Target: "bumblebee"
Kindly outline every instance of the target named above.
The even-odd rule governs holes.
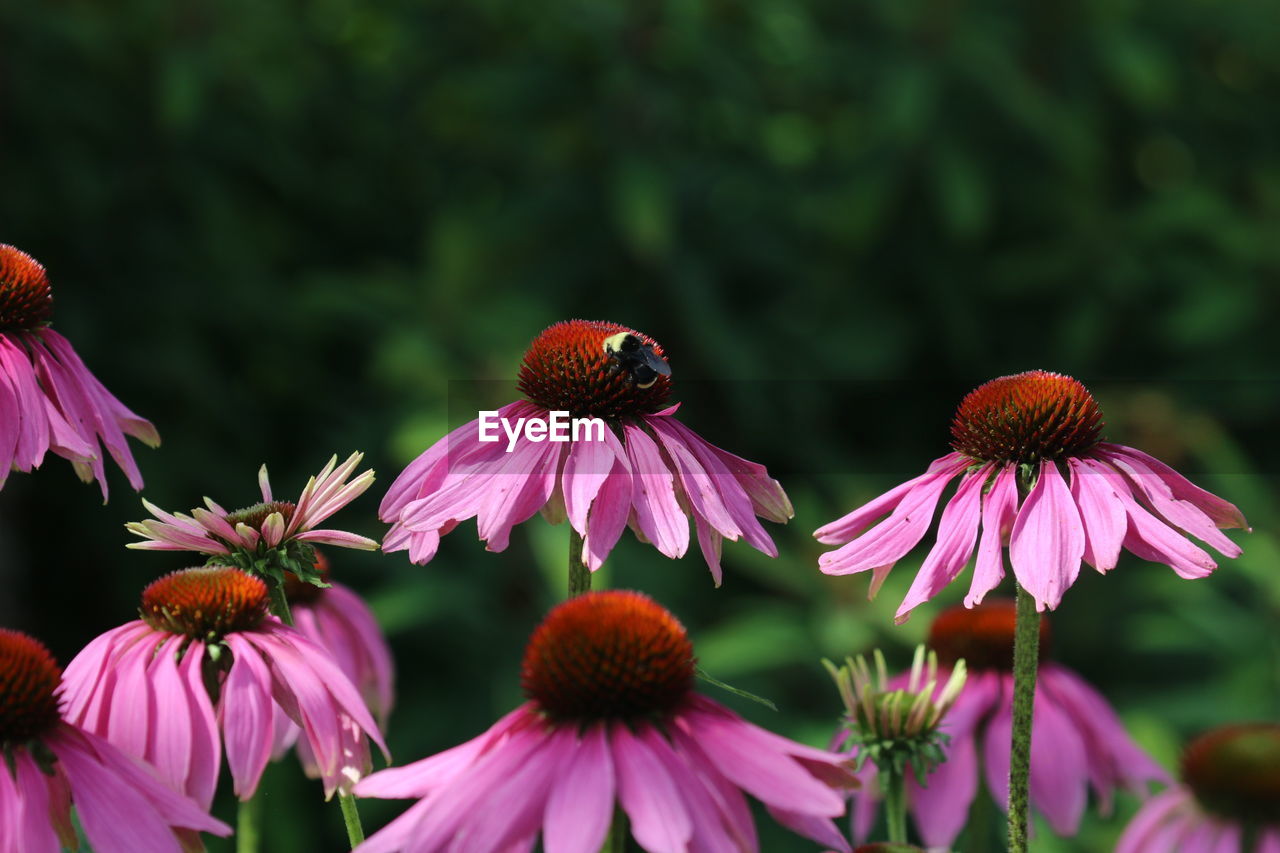
[[[620,332],[605,338],[603,345],[604,352],[612,361],[611,371],[624,371],[638,389],[646,389],[654,385],[659,376],[671,376],[671,368],[665,359],[656,353],[652,344],[644,344],[636,335],[629,332]]]

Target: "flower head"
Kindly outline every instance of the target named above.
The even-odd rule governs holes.
[[[1017,582],[1034,596],[1039,610],[1056,608],[1084,562],[1105,574],[1116,566],[1122,548],[1148,560],[1166,564],[1185,579],[1209,575],[1217,566],[1208,553],[1181,534],[1188,533],[1231,558],[1242,552],[1219,528],[1247,527],[1242,513],[1233,505],[1197,487],[1163,463],[1135,449],[1101,441],[1101,408],[1080,382],[1060,374],[1033,371],[991,380],[963,399],[952,426],[952,452],[934,461],[926,472],[814,532],[820,542],[843,546],[820,557],[820,570],[836,576],[872,570],[871,595],[877,591],[894,564],[924,538],[942,492],[959,476],[959,487],[942,512],[937,537],[896,615],[899,622],[958,576],[976,553],[975,569],[966,604],[976,604],[1004,578],[1004,544]]]
[[[378,729],[355,687],[323,648],[267,614],[267,586],[262,580],[232,567],[207,566],[174,572],[155,581],[143,592],[140,618],[97,637],[68,665],[63,687],[68,720],[111,741],[128,754],[154,764],[165,781],[207,807],[212,800],[224,745],[236,793],[243,799],[251,798],[274,747],[276,720],[281,716],[301,729],[328,796],[336,789],[346,790],[371,768],[367,736],[386,751]]]
[[[994,801],[1004,807],[1008,794],[1012,713],[1013,678],[1011,670],[1015,607],[1012,601],[999,600],[969,608],[953,607],[935,619],[927,643],[936,651],[939,665],[938,681],[963,658],[969,671],[964,685],[938,726],[948,737],[945,761],[926,777],[908,776],[908,800],[918,831],[928,847],[949,847],[966,823],[970,806],[977,793],[980,769]],[[1030,778],[1031,802],[1058,835],[1074,835],[1086,806],[1090,786],[1099,800],[1099,811],[1109,812],[1114,789],[1122,787],[1143,795],[1149,781],[1165,781],[1166,773],[1133,743],[1104,697],[1071,670],[1047,660],[1040,665],[1034,702]],[[866,839],[874,822],[878,794],[874,785],[868,784],[855,794],[853,818],[855,840]],[[904,673],[890,680],[888,685],[909,687],[913,676]],[[864,767],[864,781],[871,782],[874,768]]]
[[[60,718],[57,692],[62,673],[46,648],[33,638],[15,631],[0,629],[0,851],[44,851],[77,846],[70,810],[74,806],[86,838],[98,853],[129,853],[140,850],[177,852],[199,846],[197,832],[230,835],[230,828],[210,816],[190,800],[171,791],[153,777],[150,769],[134,762],[106,741]]]
[[[1151,798],[1128,825],[1117,846],[1116,853],[1195,853],[1202,850],[1247,853],[1243,839],[1254,838],[1252,850],[1264,853],[1280,850],[1280,725],[1273,723],[1251,723],[1226,726],[1206,733],[1186,747],[1182,760],[1182,785],[1174,786]]]
[[[835,681],[845,705],[847,734],[843,743],[858,745],[857,758],[859,768],[869,759],[881,773],[882,789],[890,773],[902,778],[908,765],[912,768],[917,779],[922,779],[944,760],[942,748],[949,738],[937,729],[941,719],[954,703],[965,683],[966,673],[964,660],[954,661],[946,681],[939,691],[937,654],[919,645],[906,683],[890,682],[884,657],[878,648],[874,651],[875,677],[864,656],[849,658],[841,668],[824,659],[825,665]]]
[[[717,584],[721,581],[721,541],[743,539],[759,551],[776,557],[776,548],[758,518],[784,523],[794,514],[786,494],[765,468],[712,446],[673,417],[679,405],[666,406],[673,384],[663,347],[644,334],[613,323],[573,320],[552,325],[531,344],[520,371],[519,388],[529,398],[498,409],[500,423],[538,425],[509,440],[484,440],[479,419],[458,428],[420,455],[393,483],[379,509],[380,518],[393,526],[382,543],[386,551],[408,550],[411,561],[425,564],[435,555],[441,536],[472,516],[489,551],[504,551],[512,528],[540,511],[554,524],[566,519],[584,539],[583,564],[597,570],[627,527],[668,557],[682,557],[690,544],[689,518],[693,518],[698,544]],[[529,434],[550,435],[553,410],[598,419],[603,428],[583,430],[571,441],[538,441]]]
[[[12,468],[26,473],[40,466],[47,450],[68,459],[82,481],[98,480],[105,501],[108,494],[102,448],[113,458],[136,490],[142,489],[143,481],[124,436],[132,436],[153,447],[159,445],[159,436],[152,424],[127,409],[91,374],[65,338],[48,326],[53,312],[52,290],[45,268],[31,256],[11,245],[0,244],[0,414],[0,486]]]
[[[374,481],[374,471],[368,470],[347,482],[364,456],[356,452],[339,466],[334,455],[318,475],[311,477],[297,502],[275,500],[265,464],[259,469],[260,503],[229,512],[206,497],[204,508],[193,509],[190,515],[166,512],[144,499],[142,504],[155,518],[126,524],[126,529],[144,540],[126,545],[133,549],[191,551],[207,555],[219,565],[234,565],[282,584],[287,571],[307,581],[323,583],[313,569],[315,562],[313,543],[369,550],[377,549],[377,542],[353,533],[316,527],[365,491]]]
[[[853,781],[838,756],[772,735],[693,691],[694,653],[682,625],[668,611],[640,593],[613,591],[580,595],[554,608],[529,640],[521,678],[528,701],[474,740],[414,764],[373,774],[356,786],[358,796],[421,800],[359,848],[362,853],[411,849],[424,852],[463,849],[475,853],[531,848],[540,834],[546,853],[594,853],[601,848],[617,807],[627,814],[635,841],[646,851],[709,849],[755,850],[759,848],[744,791],[762,800],[776,820],[796,832],[842,850],[849,848],[829,819],[843,813],[842,796],[833,789]]]

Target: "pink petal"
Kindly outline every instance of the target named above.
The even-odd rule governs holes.
[[[234,781],[234,793],[243,801],[253,797],[271,754],[275,732],[275,708],[271,699],[271,673],[255,648],[237,634],[227,634],[226,641],[233,654],[233,664],[223,684],[218,710],[226,749],[228,766]]]
[[[954,473],[957,463],[972,464],[962,455],[954,452],[933,461],[925,473],[899,485],[846,515],[816,530],[813,535],[822,544],[844,544],[850,542],[866,529],[874,520],[895,510],[905,497],[917,487],[933,480],[939,472],[948,470]]]
[[[704,518],[720,535],[735,541],[743,534],[726,505],[715,481],[668,418],[651,418],[647,420],[672,461],[684,494],[692,508]]]
[[[613,724],[609,732],[612,755],[617,778],[618,801],[631,821],[632,835],[642,848],[650,853],[685,853],[692,834],[692,822],[673,780],[662,763],[653,753],[645,733],[653,737],[651,728],[643,727],[641,737],[634,736],[624,724]]]
[[[615,787],[614,770],[604,725],[598,724],[588,729],[556,780],[548,798],[544,822],[544,845],[547,853],[596,853],[601,849],[613,818]]]
[[[561,482],[567,518],[575,530],[581,535],[586,535],[588,511],[615,464],[615,453],[607,441],[578,441],[570,444],[564,466]]]
[[[777,523],[785,523],[794,517],[794,510],[790,500],[777,480],[770,477],[765,466],[744,459],[712,445],[706,445],[715,454],[744,490],[750,499],[754,512],[761,517]]]
[[[592,572],[598,569],[616,544],[626,526],[633,498],[633,478],[624,448],[611,431],[606,431],[606,442],[614,453],[613,467],[592,504],[583,545],[583,561]]]
[[[1176,497],[1168,483],[1154,471],[1139,460],[1119,454],[1106,454],[1103,458],[1124,473],[1131,483],[1135,484],[1159,515],[1173,525],[1209,544],[1227,557],[1238,557],[1242,552],[1240,547],[1219,531],[1212,518],[1193,503]]]
[[[1126,456],[1144,465],[1166,483],[1175,499],[1189,502],[1204,512],[1221,528],[1238,528],[1249,529],[1247,522],[1240,510],[1232,504],[1192,483],[1168,465],[1134,448],[1102,442],[1097,448],[1113,456]]]
[[[1068,715],[1056,705],[1044,690],[1037,688],[1033,711],[1033,727],[1031,747],[1030,792],[1033,805],[1044,815],[1055,832],[1062,836],[1075,835],[1086,805],[1088,772],[1084,742]]]
[[[966,607],[972,607],[981,602],[987,593],[996,588],[1004,576],[1003,552],[1004,544],[1016,518],[1017,502],[1016,466],[1009,465],[1000,469],[983,500],[981,525],[982,530],[971,587],[965,601]]]
[[[977,792],[979,772],[975,738],[971,736],[954,737],[947,749],[947,760],[926,778],[924,787],[912,775],[908,775],[908,796],[915,824],[927,846],[949,849],[967,822],[971,805]]]
[[[1106,478],[1125,509],[1128,519],[1128,526],[1123,546],[1142,559],[1168,565],[1183,578],[1206,577],[1218,566],[1209,554],[1140,506],[1133,497],[1128,484],[1118,472],[1103,463],[1093,467]]]
[[[1053,461],[1044,459],[1040,466],[1039,478],[1019,511],[1011,536],[1010,561],[1018,582],[1035,598],[1038,610],[1056,609],[1065,590],[1073,584],[1078,574],[1084,548],[1084,532],[1077,509],[1066,484]]]
[[[1186,789],[1175,787],[1162,792],[1147,800],[1127,827],[1119,840],[1114,853],[1165,853],[1166,849],[1158,849],[1151,846],[1151,840],[1169,818],[1188,806],[1190,796]]]
[[[480,538],[485,541],[487,550],[499,553],[507,548],[511,527],[532,517],[548,500],[555,487],[555,475],[562,446],[551,442],[521,442],[493,475],[477,510],[477,527]]]
[[[7,766],[0,766],[0,850],[18,853],[59,853],[61,846],[51,820],[51,812],[55,809],[61,811],[61,804],[56,804],[50,792],[50,781],[24,748],[11,751],[16,773],[16,786]],[[5,802],[16,806],[16,813],[5,814]],[[11,834],[6,842],[6,830]],[[60,819],[70,816],[59,815]]]
[[[819,561],[821,571],[827,574],[844,575],[892,565],[914,547],[926,533],[930,524],[934,508],[951,479],[962,472],[970,464],[967,459],[959,458],[916,480],[916,484],[900,501],[888,518],[882,521],[856,539],[834,551],[823,554]]]
[[[625,447],[630,461],[634,482],[633,501],[637,524],[643,536],[664,555],[673,558],[682,557],[688,548],[690,538],[689,523],[676,497],[674,476],[666,466],[656,444],[642,429],[628,424],[625,428]]]
[[[722,572],[721,559],[723,537],[694,509],[693,515],[697,538],[701,552],[711,572],[715,586],[719,587],[722,582]]]
[[[1116,495],[1106,476],[1095,468],[1099,463],[1087,458],[1068,458],[1068,464],[1071,474],[1070,490],[1079,512],[1085,534],[1084,561],[1103,574],[1116,566],[1127,526],[1124,504]]]
[[[965,475],[955,495],[944,508],[939,525],[936,543],[924,561],[895,616],[895,622],[900,623],[906,620],[911,610],[933,597],[955,578],[967,563],[973,551],[979,527],[982,492],[991,468],[984,466]]]

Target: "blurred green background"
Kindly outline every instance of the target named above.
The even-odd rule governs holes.
[[[1072,373],[1101,396],[1111,439],[1145,448],[1241,506],[1254,526],[1242,557],[1194,583],[1127,555],[1109,578],[1084,573],[1054,618],[1057,657],[1104,690],[1144,745],[1170,767],[1184,738],[1219,722],[1280,716],[1280,546],[1277,542],[1280,274],[1280,20],[1269,0],[1045,3],[870,0],[439,2],[198,2],[47,0],[0,7],[0,237],[41,258],[55,282],[56,324],[116,395],[159,427],[165,446],[137,451],[150,499],[167,509],[252,503],[257,465],[268,461],[279,493],[297,492],[330,454],[362,449],[380,477],[372,492],[336,517],[337,525],[380,538],[375,505],[403,465],[447,430],[451,380],[512,380],[524,347],[546,324],[569,317],[616,320],[655,336],[669,352],[684,420],[715,444],[768,465],[790,491],[798,515],[775,533],[780,559],[726,543],[724,587],[716,591],[698,554],[671,562],[626,536],[606,569],[608,582],[653,593],[689,625],[707,671],[777,701],[779,713],[717,694],[754,721],[816,745],[828,739],[840,706],[817,660],[882,646],[901,665],[940,608],[963,598],[968,575],[898,629],[890,619],[923,553],[907,557],[872,604],[863,578],[822,577],[810,532],[945,453],[950,414],[964,391],[991,376],[1037,367]],[[402,763],[469,739],[520,700],[517,672],[524,638],[561,593],[567,532],[536,519],[518,528],[506,553],[487,554],[464,523],[425,568],[398,555],[331,553],[336,575],[368,596],[391,639],[402,677],[389,742]],[[13,475],[0,495],[0,623],[39,634],[65,664],[90,637],[133,616],[141,586],[182,561],[124,549],[124,525],[144,511],[114,468],[109,505],[53,457],[37,475]],[[343,850],[339,810],[287,763],[266,777],[270,851]],[[1044,852],[1108,850],[1137,801],[1122,795],[1113,819],[1090,815],[1076,840],[1037,839]],[[765,851],[816,849],[761,822]],[[398,813],[399,803],[363,805],[369,830]],[[235,819],[225,793],[216,813]]]

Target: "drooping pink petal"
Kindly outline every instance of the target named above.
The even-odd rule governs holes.
[[[253,646],[235,633],[226,636],[233,658],[232,666],[223,684],[218,709],[229,767],[234,783],[234,791],[239,800],[247,800],[253,796],[271,755],[275,731],[275,709],[271,700],[272,679],[269,669]]]
[[[1249,529],[1247,521],[1239,509],[1229,502],[1195,485],[1169,466],[1155,458],[1134,448],[1104,442],[1097,445],[1098,449],[1113,456],[1125,456],[1142,464],[1165,482],[1175,499],[1191,503],[1209,516],[1218,527]]]
[[[965,474],[955,495],[946,505],[941,516],[936,542],[923,563],[895,616],[895,622],[904,622],[912,609],[930,599],[955,578],[968,562],[974,548],[979,528],[982,492],[991,469],[989,465]]]
[[[683,494],[694,511],[700,515],[723,537],[735,542],[743,532],[734,519],[723,498],[714,478],[707,470],[669,418],[649,418],[645,420],[652,428],[671,461],[678,478]]]
[[[32,758],[26,748],[11,751],[16,778],[10,776],[8,767],[0,767],[0,811],[0,850],[15,853],[59,853],[61,846],[51,818],[51,812],[61,809],[50,794],[50,780]],[[6,802],[12,808],[6,813]]]
[[[611,445],[605,441],[584,440],[571,443],[565,461],[561,484],[567,518],[579,535],[585,536],[587,532],[587,517],[592,504],[615,465],[615,454]]]
[[[1086,805],[1088,773],[1085,744],[1070,718],[1043,689],[1037,689],[1034,701],[1031,750],[1030,787],[1031,802],[1045,817],[1056,833],[1063,836],[1075,835]]]
[[[816,530],[813,535],[820,543],[841,545],[852,541],[874,521],[884,515],[893,512],[902,501],[912,490],[933,478],[940,471],[953,469],[957,462],[964,461],[969,464],[961,454],[952,452],[933,461],[925,473],[903,483],[863,505],[846,515]]]
[[[617,724],[610,727],[609,738],[617,781],[618,801],[630,820],[632,835],[642,848],[651,853],[684,853],[692,833],[692,822],[678,791],[666,768],[654,754],[643,732],[652,732],[648,727],[642,727],[642,736],[633,735],[626,725]]]
[[[702,554],[712,575],[714,584],[717,588],[721,585],[723,577],[721,562],[723,537],[696,510],[692,510],[697,539]]]
[[[149,727],[150,742],[143,751],[131,753],[137,757],[144,758],[155,767],[160,778],[176,791],[191,794],[188,783],[191,766],[193,732],[193,715],[188,706],[188,694],[185,683],[178,669],[177,655],[183,638],[174,638],[159,647],[149,669],[149,681],[153,683],[161,707],[157,707],[154,724]],[[128,709],[134,696],[126,694],[115,702],[122,708]],[[207,809],[211,805],[211,801],[200,801],[200,805]]]
[[[1066,483],[1052,460],[1042,460],[1038,479],[1019,511],[1012,531],[1010,545],[1010,562],[1019,583],[1035,598],[1038,610],[1057,608],[1064,592],[1075,582],[1084,550],[1084,531],[1079,514]]]
[[[912,549],[923,537],[928,529],[934,509],[948,483],[971,463],[956,453],[957,458],[916,480],[914,485],[901,499],[888,517],[857,538],[834,551],[823,554],[819,561],[821,572],[833,575],[846,575],[886,566],[890,566]]]
[[[676,750],[665,738],[659,736],[647,739],[654,756],[663,764],[682,798],[691,817],[692,830],[690,850],[757,850],[753,821],[741,793],[719,774],[703,754]]]
[[[561,447],[557,443],[523,441],[518,444],[494,473],[490,484],[477,509],[477,527],[479,537],[486,542],[487,551],[501,552],[507,548],[511,527],[532,517],[548,500],[555,487],[555,478]]]
[[[332,644],[324,644],[328,649],[339,645],[351,651],[349,669],[344,668],[354,684],[361,690],[383,729],[394,701],[394,665],[390,650],[372,611],[360,596],[342,584],[334,583],[321,600],[318,611],[321,625],[331,624],[338,627],[323,630],[324,636],[332,638]]]
[[[914,774],[907,774],[908,799],[915,824],[927,847],[950,848],[967,822],[971,805],[977,793],[979,775],[976,741],[972,736],[954,737],[946,749],[947,757],[924,781],[923,785],[915,779]]]
[[[1017,499],[1016,466],[1006,465],[997,473],[988,492],[983,498],[981,523],[982,529],[971,586],[964,603],[971,608],[981,602],[987,593],[996,588],[1004,576],[1003,547],[1015,521],[1017,510]]]
[[[794,515],[794,509],[789,498],[776,479],[770,477],[765,466],[744,459],[715,446],[707,444],[711,451],[717,456],[750,498],[754,512],[761,517],[777,523],[787,523]]]
[[[615,789],[615,776],[604,724],[596,724],[586,730],[572,755],[554,782],[547,801],[544,823],[544,846],[547,853],[596,853],[601,849],[613,818]]]
[[[1093,468],[1107,479],[1113,491],[1124,507],[1128,520],[1128,525],[1123,546],[1142,559],[1168,565],[1181,577],[1190,578],[1206,577],[1218,566],[1209,554],[1140,506],[1134,498],[1127,482],[1117,471],[1100,463]]]
[[[687,550],[690,540],[689,523],[676,497],[674,476],[666,466],[655,443],[641,428],[626,424],[624,444],[630,461],[634,485],[633,504],[637,525],[645,539],[653,543],[661,553],[672,558],[682,557]]]
[[[1151,845],[1151,841],[1170,817],[1187,808],[1190,798],[1189,792],[1180,787],[1173,787],[1154,796],[1146,802],[1126,828],[1115,848],[1115,853],[1158,853],[1169,848],[1156,848]]]
[[[1207,543],[1227,557],[1238,557],[1242,552],[1240,547],[1221,532],[1210,516],[1190,501],[1176,497],[1167,481],[1138,459],[1120,454],[1100,454],[1104,460],[1124,473],[1129,481],[1135,485],[1159,515],[1173,525]]]
[[[1116,495],[1106,475],[1095,469],[1100,463],[1087,458],[1068,458],[1068,465],[1071,473],[1070,490],[1079,512],[1085,535],[1084,561],[1102,573],[1110,571],[1117,563],[1127,527],[1127,519],[1123,502]]]
[[[606,443],[614,455],[613,466],[592,503],[583,544],[583,561],[592,572],[601,566],[625,529],[633,499],[634,484],[631,470],[624,448],[611,431],[605,430]]]

